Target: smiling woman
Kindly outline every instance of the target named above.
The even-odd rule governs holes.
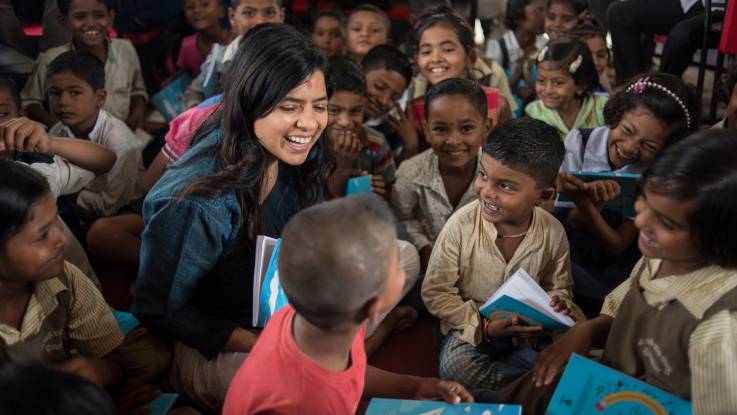
[[[132,309],[144,325],[175,340],[174,369],[170,379],[175,390],[200,406],[219,412],[230,380],[256,341],[257,335],[251,330],[252,284],[248,276],[253,274],[256,234],[279,237],[287,221],[299,210],[322,200],[325,179],[330,168],[322,134],[326,126],[328,93],[324,78],[324,59],[319,48],[291,27],[279,24],[262,24],[249,31],[244,37],[232,65],[221,106],[195,135],[193,148],[159,180],[144,202],[143,216],[146,227],[143,233],[138,280]]]

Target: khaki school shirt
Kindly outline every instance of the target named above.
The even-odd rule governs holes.
[[[542,208],[537,207],[533,209],[532,221],[527,234],[508,263],[504,259],[495,242],[497,235],[496,227],[482,218],[478,199],[457,211],[448,221],[435,243],[422,288],[422,297],[429,311],[441,320],[441,329],[444,334],[456,329],[458,338],[477,346],[483,338],[483,321],[478,309],[519,268],[524,268],[550,296],[557,295],[572,308],[572,317],[579,320],[583,319],[582,313],[572,302],[572,281],[568,241],[561,223]]]
[[[688,351],[691,371],[691,385],[693,414],[725,414],[734,413],[737,406],[737,338],[737,311],[724,310],[699,323],[690,335]],[[645,301],[652,307],[660,309],[672,301],[679,301],[696,319],[701,319],[706,311],[722,296],[737,286],[737,271],[714,266],[705,267],[684,275],[670,276],[653,279],[663,261],[658,259],[642,258],[634,268],[630,277],[606,297],[601,313],[616,318],[619,306],[630,288],[633,281],[637,281],[642,289]]]

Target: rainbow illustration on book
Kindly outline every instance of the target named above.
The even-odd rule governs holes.
[[[546,411],[546,415],[587,415],[591,414],[612,415],[690,415],[692,411],[690,402],[656,387],[574,353],[569,361]]]

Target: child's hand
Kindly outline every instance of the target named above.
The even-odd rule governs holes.
[[[556,376],[562,372],[572,353],[580,354],[586,356],[590,352],[592,337],[586,325],[577,325],[573,327],[557,341],[540,353],[533,368],[533,381],[537,387],[550,384]]]
[[[395,130],[402,141],[405,149],[409,149],[410,152],[415,151],[419,144],[419,137],[417,125],[409,113],[409,105],[407,111],[403,111],[397,103],[394,108],[398,114],[398,119],[391,116],[388,117],[388,122],[393,129]]]
[[[419,382],[414,398],[418,400],[436,400],[440,399],[446,402],[454,404],[462,402],[474,402],[473,397],[463,386],[456,382],[443,380],[435,378],[422,378]]]
[[[556,179],[556,188],[557,192],[568,197],[570,199],[575,202],[579,202],[588,197],[588,192],[583,188],[586,183],[571,174],[567,172],[560,172]]]
[[[334,152],[336,157],[336,161],[340,167],[351,167],[355,166],[358,155],[361,149],[361,143],[354,132],[343,130],[336,134],[331,134],[331,140]]]
[[[488,338],[501,337],[505,337],[528,336],[540,334],[543,332],[543,327],[539,325],[537,326],[529,326],[521,325],[517,316],[513,316],[512,318],[503,318],[492,320],[487,324],[486,333]]]
[[[570,314],[570,310],[568,307],[567,302],[566,302],[561,299],[556,295],[551,298],[550,305],[554,310],[555,311],[559,313],[564,315],[568,315]]]
[[[24,117],[15,118],[5,123],[0,131],[4,132],[0,138],[0,151],[5,150],[12,150],[33,151],[43,153],[49,153],[51,149],[51,139],[41,125],[36,122]]]
[[[128,385],[117,393],[114,396],[115,415],[142,415],[150,413],[150,409],[140,408],[161,395],[161,391],[154,385]]]
[[[592,201],[596,206],[600,206],[611,201],[618,196],[621,190],[619,183],[614,180],[598,180],[583,184],[583,189],[587,191]]]
[[[386,186],[382,175],[378,174],[373,174],[375,175],[371,175],[371,186],[372,192],[383,197],[386,195]]]

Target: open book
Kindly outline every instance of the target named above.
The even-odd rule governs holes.
[[[253,279],[252,320],[253,327],[264,327],[273,314],[289,303],[280,283],[278,269],[278,258],[281,240],[260,235],[257,237]]]
[[[359,177],[352,178],[347,181],[347,185],[346,196],[352,196],[364,194],[372,194],[371,185],[371,176],[369,175],[357,176]]]
[[[466,403],[451,404],[440,401],[427,401],[395,399],[373,398],[370,403],[364,415],[457,415],[521,415],[522,411],[522,407],[518,405],[500,404]]]
[[[605,208],[618,212],[627,217],[633,217],[637,214],[634,209],[635,195],[637,184],[640,178],[640,174],[608,172],[595,172],[573,171],[569,173],[579,179],[585,182],[590,182],[600,180],[616,180],[620,187],[620,193],[616,198],[605,205]],[[563,195],[559,194],[555,204],[556,207],[564,207],[571,208],[576,205],[568,198]]]
[[[579,415],[591,414],[614,415],[644,414],[663,415],[680,415],[691,414],[691,404],[686,400],[603,365],[590,360],[579,355],[573,354],[562,376],[546,411],[547,415]]]
[[[555,311],[550,305],[551,298],[524,269],[520,268],[480,307],[480,313],[489,319],[510,318],[516,315],[521,322],[533,326],[540,325],[550,331],[567,330],[576,323],[569,317]]]

